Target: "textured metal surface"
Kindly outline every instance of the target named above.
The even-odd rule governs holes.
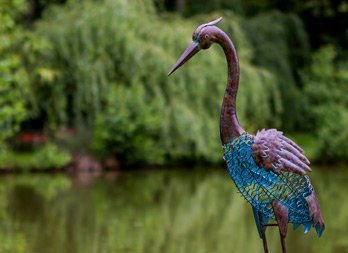
[[[273,208],[270,202],[274,199],[280,202],[288,209],[289,217],[289,222],[294,223],[294,229],[300,224],[304,224],[305,232],[313,225],[313,219],[310,213],[307,198],[312,198],[313,188],[307,176],[287,171],[280,171],[278,175],[272,171],[268,171],[257,165],[252,156],[254,151],[251,147],[254,142],[254,136],[244,132],[241,136],[233,138],[230,143],[223,145],[224,151],[224,156],[230,175],[243,197],[256,209],[269,219],[275,219]],[[312,200],[313,206],[318,206]]]
[[[279,227],[280,236],[282,248],[282,252],[285,253],[286,253],[285,238],[287,233],[288,221],[288,210],[286,206],[285,206],[280,202],[274,199],[271,202],[274,211],[275,217],[275,218]]]
[[[275,219],[277,222],[281,236],[285,237],[287,233],[288,221],[289,223],[288,211],[287,207],[280,202],[280,201],[274,199],[271,201],[271,205],[272,205],[275,217]]]
[[[245,132],[238,122],[236,111],[236,101],[239,79],[239,64],[237,54],[234,45],[228,36],[222,30],[215,26],[214,26],[223,19],[219,18],[209,23],[200,25],[193,33],[193,41],[181,56],[172,69],[168,74],[169,75],[173,73],[178,68],[190,59],[193,55],[197,53],[196,49],[193,50],[195,43],[200,51],[202,49],[207,49],[214,43],[219,44],[222,48],[226,57],[228,68],[228,78],[226,90],[221,111],[220,128],[220,136],[223,144],[228,143],[230,139],[236,137]]]
[[[324,223],[324,222],[320,206],[314,190],[313,190],[312,194],[305,198],[308,203],[309,207],[310,217],[312,217],[313,221],[313,226],[317,231],[319,237],[320,237],[325,228]]]
[[[212,43],[216,43],[220,45],[225,53],[227,64],[228,70],[228,74],[227,85],[225,95],[223,101],[221,112],[220,123],[220,137],[223,144],[228,143],[230,139],[238,136],[245,132],[239,123],[236,113],[236,99],[239,81],[239,63],[235,47],[229,37],[222,30],[215,26],[205,24],[198,27],[195,31],[193,35],[193,40],[197,42],[202,49],[208,49]]]
[[[264,129],[258,132],[254,138],[254,142],[251,147],[254,151],[252,155],[256,163],[260,168],[262,167],[268,171],[271,171],[278,174],[282,171],[287,171],[304,175],[307,173],[304,171],[311,171],[311,168],[308,166],[310,163],[307,158],[303,155],[304,151],[295,143],[291,140],[284,136],[283,136],[282,132],[272,129],[266,130]]]
[[[269,219],[268,217],[264,215],[254,207],[252,205],[253,213],[254,217],[258,232],[261,239],[263,239],[263,233],[266,229],[267,227],[262,228],[262,225],[267,224]],[[264,229],[264,231],[261,230]]]
[[[193,33],[193,41],[181,56],[168,75],[172,73],[187,61],[201,49],[207,49],[214,43],[220,44],[225,54],[228,68],[228,80],[221,111],[220,126],[220,135],[224,151],[224,157],[231,177],[242,195],[252,206],[256,224],[260,236],[263,240],[264,250],[268,253],[265,231],[267,226],[278,225],[281,237],[282,250],[286,253],[285,240],[288,223],[294,223],[294,230],[303,223],[304,233],[308,232],[312,226],[316,228],[319,237],[325,228],[318,200],[306,172],[311,170],[308,159],[303,154],[303,150],[294,142],[282,135],[282,133],[274,129],[259,131],[255,137],[245,132],[238,122],[236,111],[236,99],[239,82],[239,63],[235,48],[229,37],[220,29],[215,26],[223,18],[220,18],[209,23],[200,25]],[[278,224],[267,224],[269,219],[275,219]]]
[[[196,42],[192,42],[186,49],[179,59],[178,60],[174,66],[170,71],[168,74],[168,76],[170,75],[181,66],[197,53],[198,53],[200,49],[199,48],[199,44]]]
[[[259,222],[261,225],[261,237],[263,241],[264,252],[267,253],[268,253],[268,248],[267,243],[266,234],[265,232],[266,228],[263,224],[268,222],[263,219],[263,216],[261,212],[258,212]]]

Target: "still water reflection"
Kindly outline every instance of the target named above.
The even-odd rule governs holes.
[[[239,197],[235,187],[223,169],[197,170],[136,171],[119,173],[64,175],[41,175],[33,174],[4,176],[0,177],[0,252],[33,252],[38,253],[59,252],[176,252],[262,252],[262,243],[258,236],[249,204]],[[313,229],[305,236],[302,232],[302,226],[295,231],[290,226],[287,238],[288,252],[348,252],[348,168],[314,168],[311,177],[321,202],[327,229],[319,240]],[[279,236],[276,228],[268,228],[267,233],[269,242],[270,252],[280,252]]]

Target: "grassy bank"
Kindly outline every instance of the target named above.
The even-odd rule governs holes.
[[[48,143],[43,146],[35,148],[31,151],[20,151],[5,150],[2,152],[0,152],[0,169],[5,170],[11,172],[28,172],[33,170],[40,171],[47,171],[61,169],[65,167],[71,160],[71,156],[68,151],[60,150],[53,143]]]

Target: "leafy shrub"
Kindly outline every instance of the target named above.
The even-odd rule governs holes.
[[[97,119],[94,137],[93,147],[100,155],[104,156],[110,153],[117,154],[119,159],[126,164],[131,164],[144,162],[154,164],[159,164],[163,162],[164,149],[159,142],[162,112],[163,105],[157,101],[146,101],[146,96],[145,91],[141,84],[135,84],[128,88],[121,86],[117,86],[111,91],[106,112],[100,115]]]
[[[7,151],[0,154],[0,167],[23,171],[27,171],[32,169],[45,170],[49,169],[62,168],[70,162],[71,158],[70,154],[68,152],[59,150],[54,144],[48,143],[42,147],[38,148],[33,152],[29,153],[18,153],[7,150]]]
[[[24,28],[23,19],[28,10],[28,5],[27,1],[21,0],[13,1],[2,1],[0,11],[0,65],[0,150],[5,147],[5,140],[12,136],[19,131],[21,123],[27,119],[33,116],[33,112],[29,106],[30,102],[33,102],[35,94],[31,92],[30,80],[32,72],[35,72],[37,63],[40,58],[39,53],[45,52],[49,47],[47,41],[38,36],[28,29]],[[32,65],[29,64],[31,61]]]
[[[318,138],[317,142],[318,154],[321,160],[325,161],[337,159],[348,160],[348,133],[347,129],[348,121],[348,62],[336,62],[335,59],[337,54],[333,46],[328,46],[321,49],[314,55],[312,64],[308,70],[302,74],[304,80],[306,84],[305,89],[307,99],[307,106],[309,114],[309,121],[314,123],[311,125],[315,132]]]
[[[23,94],[27,88],[28,82],[28,77],[21,60],[22,44],[28,41],[28,39],[21,27],[17,22],[18,18],[23,14],[26,9],[25,1],[6,1],[1,3],[0,14],[0,42],[0,97],[0,147],[4,144],[5,139],[11,136],[18,130],[20,122],[22,122],[26,116],[26,111]]]
[[[278,123],[282,122],[281,128],[285,130],[292,130],[302,124],[303,119],[301,116],[303,113],[301,95],[298,88],[301,84],[297,72],[302,69],[305,64],[309,62],[309,44],[307,34],[301,21],[296,15],[290,14],[284,14],[274,10],[273,12],[261,14],[246,20],[245,27],[248,37],[252,44],[253,52],[252,62],[257,65],[266,69],[275,75],[277,87],[281,95],[281,103],[282,111],[280,119],[278,119]],[[281,126],[279,124],[273,126]]]
[[[255,58],[262,57],[248,34],[246,19],[231,12],[215,13],[186,20],[173,16],[159,16],[151,0],[121,1],[103,0],[105,1],[70,1],[63,7],[52,8],[36,26],[36,34],[48,40],[52,46],[52,50],[43,52],[39,62],[34,63],[37,69],[31,83],[37,110],[47,117],[48,124],[53,127],[59,124],[72,124],[76,127],[83,125],[95,130],[93,146],[100,153],[112,153],[117,155],[127,163],[161,163],[164,159],[203,159],[214,162],[221,159],[221,152],[218,127],[220,109],[227,79],[225,58],[220,48],[215,46],[207,52],[200,53],[175,75],[168,78],[167,74],[189,42],[196,25],[212,20],[223,14],[225,20],[218,25],[230,35],[237,48],[241,66],[241,77],[237,109],[241,124],[250,132],[262,127],[272,127],[282,125],[281,115],[283,111],[282,97],[289,93],[294,93],[292,97],[296,96],[296,87],[289,89],[280,89],[280,78],[284,73],[278,73],[271,68],[266,69],[261,63],[256,63]],[[277,13],[277,20],[283,20],[274,31],[265,34],[262,38],[272,41],[278,30],[291,25],[303,31],[300,22]],[[289,58],[275,59],[274,66],[284,64],[289,65],[290,54],[284,53]],[[259,19],[267,26],[272,30],[269,19]],[[280,40],[285,41],[289,33],[284,33]],[[281,49],[286,51],[289,44],[283,43]],[[286,67],[287,74],[291,76],[291,67]],[[279,40],[275,40],[274,47]]]

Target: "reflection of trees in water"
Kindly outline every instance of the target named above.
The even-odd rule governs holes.
[[[48,187],[30,185],[29,179],[24,186],[22,176],[16,177],[17,183],[7,184],[9,203],[6,213],[12,219],[0,220],[0,240],[2,237],[1,231],[7,231],[6,237],[14,242],[10,247],[15,252],[20,252],[14,247],[21,237],[25,242],[23,252],[35,253],[58,252],[90,253],[94,252],[256,252],[263,249],[253,220],[250,206],[236,193],[236,189],[226,173],[222,170],[199,170],[135,171],[124,173],[102,175],[91,184],[87,185],[64,188],[55,187],[56,191],[50,198],[46,198]],[[313,168],[312,178],[321,202],[328,233],[318,240],[313,230],[307,235],[302,235],[302,226],[295,231],[289,230],[288,240],[289,252],[343,252],[348,248],[346,237],[348,201],[345,193],[348,188],[348,173],[344,170],[331,170],[323,168]],[[270,239],[270,251],[279,252],[279,235],[276,229],[268,228],[267,233]],[[39,181],[48,186],[53,183],[56,179],[52,176]],[[18,231],[17,235],[8,233],[8,231]],[[34,182],[38,183],[35,175],[31,175]],[[1,184],[6,187],[6,179]],[[5,226],[5,221],[11,221]],[[31,206],[28,210],[28,201]],[[37,214],[33,213],[37,209]]]
[[[117,171],[106,171],[108,172],[100,171],[77,171],[77,170],[70,173],[69,173],[71,181],[73,186],[80,187],[86,187],[90,186],[96,182],[100,177],[102,179],[100,180],[105,180],[110,183],[114,183],[119,177],[120,173]]]
[[[8,212],[11,218],[25,222],[36,222],[43,214],[45,206],[45,200],[42,196],[41,193],[36,191],[33,187],[24,185],[15,185],[11,190],[8,195],[9,200],[8,205]]]
[[[75,188],[58,195],[49,202],[50,210],[44,218],[44,223],[47,228],[46,233],[38,238],[35,238],[35,242],[33,245],[35,248],[35,252],[46,252],[47,246],[48,245],[57,252],[90,252],[90,243],[93,239],[93,236],[97,226],[96,219],[95,204],[88,188]]]

